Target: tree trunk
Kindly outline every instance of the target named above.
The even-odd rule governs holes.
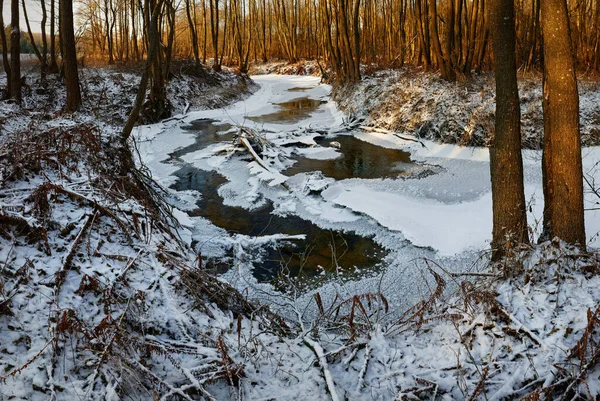
[[[46,69],[47,62],[46,64],[45,53],[43,57],[35,41],[30,25],[29,19],[27,13],[26,5],[25,0],[22,0],[23,15],[25,20],[28,34],[30,39],[30,43],[33,50],[36,56],[40,62],[40,66],[41,80],[45,81],[46,77],[46,73],[47,67]],[[44,12],[43,17],[44,24],[45,22],[45,7],[42,8],[43,12]],[[42,0],[41,4],[44,4],[44,0]],[[44,29],[42,25],[42,30],[45,31],[45,27]]]
[[[528,243],[526,211],[523,180],[523,168],[521,148],[520,113],[515,48],[514,0],[491,0],[490,5],[490,13],[494,59],[494,72],[496,84],[496,99],[495,132],[493,143],[490,149],[490,161],[493,207],[493,223],[492,256],[494,260],[500,259],[518,243]]]
[[[19,16],[19,4],[18,0],[11,0],[11,75],[11,91],[10,89],[11,96],[16,102],[20,104],[22,99],[21,86],[20,63],[20,39]]]
[[[8,58],[8,49],[6,35],[4,27],[5,27],[3,18],[3,14],[4,13],[0,12],[0,37],[2,48],[2,54],[3,64],[4,70],[6,74],[7,80],[6,92],[5,93],[7,98],[10,98],[11,86],[11,75],[10,62]],[[3,0],[0,0],[0,10],[4,9],[3,8]]]
[[[541,5],[541,18],[543,37],[544,71],[543,91],[544,131],[543,168],[544,206],[544,239],[557,237],[569,243],[585,248],[585,238],[581,144],[579,125],[579,101],[576,76],[571,46],[568,13],[566,0],[542,0]]]
[[[212,44],[213,44],[213,53],[214,57],[213,62],[213,70],[217,72],[221,72],[221,66],[219,56],[219,14],[218,1],[209,0],[210,23]]]
[[[437,3],[436,5],[437,0],[430,0],[429,10],[431,14],[430,26],[431,30],[431,39],[436,57],[437,62],[437,66],[441,71],[443,79],[449,79],[449,73],[448,64],[444,56],[441,45],[440,38],[439,40],[438,24]]]
[[[125,126],[121,135],[121,139],[124,149],[128,149],[127,144],[132,131],[137,121],[145,99],[153,62],[159,49],[159,41],[158,16],[162,7],[162,0],[159,0],[152,11],[152,14],[149,21],[147,29],[148,33],[148,50],[147,59],[145,63],[137,93],[132,110],[129,115]],[[150,7],[147,2],[146,7]]]
[[[69,112],[73,112],[78,110],[81,104],[81,96],[79,84],[75,39],[73,21],[73,9],[72,0],[60,0],[61,14],[61,35],[63,43],[63,60],[67,98],[65,111]]]
[[[425,38],[425,33],[428,28],[424,20],[428,18],[422,14],[424,14],[421,7],[421,2],[424,0],[415,0],[416,14],[416,22],[418,27],[418,31],[420,47],[421,53],[423,57],[424,68],[427,72],[431,64],[430,52],[428,44]]]
[[[195,1],[190,2],[190,0],[186,0],[185,5],[186,3],[186,14],[188,22],[188,26],[190,31],[190,36],[193,53],[196,67],[200,66],[198,38],[196,30],[195,11],[192,15],[192,10],[191,8],[193,3],[194,11],[196,6]]]
[[[41,63],[41,75],[44,80],[48,71],[48,46],[46,33],[47,13],[45,0],[40,1],[42,13],[41,27],[42,39],[42,49],[41,56],[42,54]]]
[[[49,72],[54,73],[58,73],[58,66],[56,58],[56,39],[55,24],[56,20],[55,9],[55,0],[51,0],[50,17],[51,22],[50,27],[50,59]]]

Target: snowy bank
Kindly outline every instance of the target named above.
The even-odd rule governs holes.
[[[404,132],[437,142],[470,146],[488,146],[493,132],[495,105],[495,87],[493,75],[489,74],[476,75],[454,83],[442,80],[438,74],[413,68],[405,68],[397,70],[384,70],[365,77],[360,83],[335,87],[333,97],[345,112],[366,119],[366,124],[399,132]],[[542,80],[540,74],[523,74],[518,81],[521,104],[522,142],[526,149],[541,149],[543,128],[542,113]],[[600,145],[600,90],[599,82],[581,79],[579,83],[582,141],[584,146]]]

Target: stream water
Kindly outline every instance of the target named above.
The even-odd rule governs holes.
[[[488,150],[425,142],[420,145],[375,132],[344,132],[344,116],[328,98],[331,87],[319,84],[318,78],[269,75],[254,78],[261,88],[247,99],[221,109],[196,111],[166,124],[140,128],[136,134],[142,159],[158,182],[182,192],[176,206],[199,219],[179,217],[209,267],[221,272],[223,278],[252,297],[269,300],[274,305],[281,301],[279,292],[266,296],[269,286],[254,286],[254,280],[286,285],[278,280],[281,271],[309,279],[302,303],[309,305],[315,290],[333,300],[341,290],[346,295],[383,292],[395,309],[412,304],[430,290],[433,283],[427,269],[430,260],[449,271],[466,272],[486,266],[492,222]],[[524,184],[529,206],[528,219],[533,228],[543,214],[543,195],[539,153],[531,152],[524,159]],[[232,146],[238,123],[258,131],[273,144],[262,154],[267,168],[261,169],[244,148]],[[586,220],[591,246],[600,247],[600,212],[587,211]],[[587,171],[596,168],[598,150],[587,150],[591,156],[584,157]],[[320,280],[326,271],[341,272],[346,280]],[[281,240],[280,236],[303,234],[305,239]]]
[[[274,213],[274,208],[270,203],[252,210],[225,205],[218,189],[229,181],[217,172],[197,168],[183,161],[184,157],[217,143],[231,143],[236,131],[231,124],[215,118],[203,118],[191,121],[180,127],[186,132],[194,134],[194,142],[169,154],[170,162],[181,167],[173,175],[178,178],[171,187],[177,191],[194,190],[201,193],[194,210],[187,213],[191,216],[201,216],[232,234],[241,234],[252,236],[283,234],[292,236],[303,234],[306,240],[293,240],[279,241],[261,249],[260,263],[255,263],[253,274],[258,281],[276,283],[281,271],[312,281],[332,272],[351,277],[360,272],[376,269],[388,252],[372,239],[349,231],[336,231],[324,230],[312,222],[293,215],[280,216]],[[406,151],[385,148],[362,141],[350,134],[333,136],[318,136],[314,138],[319,147],[334,147],[338,153],[338,157],[321,160],[293,153],[294,164],[282,173],[288,176],[319,171],[325,176],[338,181],[353,178],[373,179],[401,177],[408,173],[416,166]],[[303,95],[312,88],[292,87],[285,90],[292,93],[300,92],[302,97],[284,101],[272,101],[272,106],[267,112],[246,118],[258,124],[281,124],[292,125],[309,118],[323,108],[327,102]]]
[[[248,117],[248,119],[257,123],[283,123],[292,124],[308,117],[325,101],[305,97],[301,98],[274,104],[280,108],[275,112],[257,116]],[[301,92],[304,88],[291,88]]]
[[[190,216],[201,216],[229,232],[252,236],[282,234],[294,235],[305,234],[306,240],[281,241],[263,249],[262,261],[256,264],[253,273],[260,282],[274,282],[281,271],[286,271],[292,276],[313,279],[329,271],[353,276],[358,269],[362,271],[376,269],[387,252],[372,239],[349,232],[324,230],[312,222],[293,215],[283,217],[273,213],[274,208],[270,204],[251,211],[238,207],[226,206],[218,192],[219,187],[227,182],[226,178],[214,171],[205,171],[180,162],[183,156],[196,152],[216,143],[233,141],[235,133],[231,125],[214,119],[197,119],[180,128],[196,135],[193,144],[181,148],[170,154],[171,161],[179,161],[183,166],[173,174],[178,178],[172,186],[176,191],[195,190],[202,194]],[[341,154],[336,159],[319,160],[297,155],[294,165],[283,173],[289,176],[302,173],[321,171],[325,176],[339,180],[351,178],[375,178],[399,176],[405,174],[414,164],[410,159],[410,154],[399,150],[387,149],[364,142],[350,135],[341,135],[333,137],[316,137],[317,144],[325,147],[334,145]],[[305,97],[289,101],[276,103],[279,109],[275,112],[248,118],[256,122],[292,124],[307,118],[325,102]],[[305,91],[310,88],[295,87],[287,90],[291,92]]]
[[[192,216],[201,216],[207,218],[214,224],[230,232],[254,236],[280,234],[296,235],[303,234],[307,237],[305,241],[284,241],[263,249],[264,254],[261,263],[255,264],[254,275],[259,281],[269,282],[277,278],[279,272],[285,267],[293,277],[313,278],[325,271],[330,272],[340,268],[343,273],[353,273],[357,267],[364,269],[375,268],[386,252],[372,240],[355,234],[323,230],[311,222],[292,215],[283,217],[273,214],[273,207],[269,205],[250,211],[241,208],[224,205],[217,189],[228,181],[224,177],[213,171],[206,171],[187,166],[175,173],[178,179],[173,188],[179,191],[191,189],[201,191],[202,197],[197,202],[197,209],[188,213]]]
[[[333,144],[340,149],[341,156],[334,159],[321,160],[302,157],[297,158],[295,164],[283,173],[287,175],[320,171],[326,176],[338,180],[353,178],[388,178],[397,177],[408,174],[415,167],[415,163],[410,160],[410,153],[399,150],[385,148],[362,141],[351,135],[339,135],[335,137],[317,138],[316,141],[319,145],[326,146]]]

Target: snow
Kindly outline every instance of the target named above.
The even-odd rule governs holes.
[[[333,148],[328,148],[314,147],[312,148],[300,148],[296,150],[296,153],[303,156],[307,158],[318,160],[327,160],[336,159],[342,157],[342,153],[340,153],[337,149]]]
[[[7,374],[24,365],[23,372],[2,378],[0,395],[20,400],[145,398],[150,394],[165,400],[192,394],[222,400],[238,399],[319,400],[472,399],[484,372],[488,372],[480,399],[521,398],[545,383],[550,385],[566,376],[584,395],[593,398],[600,394],[599,367],[593,367],[582,383],[577,377],[582,362],[570,354],[588,325],[588,309],[595,310],[600,303],[598,261],[560,243],[543,243],[519,258],[524,274],[518,278],[500,281],[493,278],[473,282],[451,274],[476,272],[484,264],[491,228],[488,151],[423,141],[424,145],[386,134],[351,131],[359,139],[386,147],[410,151],[420,170],[434,173],[391,179],[332,179],[318,172],[284,176],[297,154],[322,161],[342,157],[344,150],[318,146],[314,138],[344,131],[343,115],[331,101],[323,104],[308,117],[294,124],[244,124],[262,131],[270,146],[260,154],[253,148],[250,154],[237,143],[218,143],[174,160],[169,154],[195,143],[195,134],[180,127],[201,117],[226,122],[244,121],[245,116],[276,112],[276,103],[306,96],[326,101],[330,88],[311,77],[281,77],[268,75],[257,78],[262,87],[250,98],[223,109],[194,112],[136,130],[138,152],[155,179],[166,188],[183,243],[161,230],[139,202],[131,199],[108,202],[105,190],[92,186],[95,176],[88,171],[66,176],[49,171],[29,179],[12,182],[2,189],[2,209],[36,223],[30,196],[35,187],[47,181],[58,183],[110,209],[131,228],[128,240],[113,219],[98,215],[59,287],[54,286],[73,242],[97,210],[92,204],[82,205],[60,194],[52,196],[48,240],[54,252],[50,255],[20,238],[13,242],[0,235],[4,296],[16,289],[10,306],[16,317],[1,315],[0,369]],[[258,283],[252,274],[253,262],[261,262],[261,250],[281,241],[304,241],[304,235],[277,234],[250,236],[226,232],[205,218],[188,215],[204,195],[202,189],[177,192],[168,187],[177,180],[172,174],[185,165],[221,174],[228,181],[217,189],[224,203],[252,210],[271,202],[275,214],[298,216],[326,229],[369,235],[389,252],[378,271],[350,277],[339,275],[309,288],[278,291],[269,283]],[[191,293],[205,290],[182,282],[183,272],[198,263],[200,254],[205,262],[214,257],[223,259],[232,267],[220,277],[242,291],[242,298],[264,300],[293,326],[289,336],[274,333],[274,322],[262,319],[258,313],[236,315],[209,302],[199,302]],[[525,190],[530,203],[529,222],[534,228],[542,213],[540,152],[528,150],[525,154]],[[585,148],[584,168],[590,183],[599,182],[600,148]],[[446,280],[447,298],[435,298],[420,314],[418,301],[426,299],[440,282],[429,277],[434,270]],[[586,211],[586,225],[591,246],[600,247],[598,210]],[[77,318],[79,334],[64,331],[54,343],[59,318],[69,311]],[[230,386],[226,377],[229,361],[244,367],[238,385]],[[587,187],[586,204],[590,210],[598,205],[598,197]],[[99,280],[101,290],[83,289],[86,276]],[[22,284],[18,268],[34,263]],[[115,353],[108,352],[117,336],[128,336],[125,345],[115,342]],[[111,322],[103,335],[95,335],[105,321]],[[286,90],[297,87],[311,88],[300,93]],[[26,208],[13,211],[7,206],[23,204]],[[15,133],[22,122],[12,122],[10,127]],[[68,221],[75,227],[64,235]],[[186,246],[194,241],[196,254]]]
[[[430,140],[408,141],[391,134],[353,130],[351,134],[364,141],[383,147],[408,151],[421,168],[433,170],[434,174],[402,179],[349,179],[338,181],[313,174],[303,174],[287,177],[283,173],[297,155],[318,160],[326,160],[343,157],[343,149],[317,145],[314,137],[329,132],[336,133],[344,123],[344,116],[331,101],[323,102],[310,116],[291,124],[260,124],[243,118],[273,113],[278,109],[277,103],[305,97],[326,100],[331,88],[312,77],[265,75],[255,77],[261,88],[248,98],[223,109],[190,113],[155,137],[154,141],[140,144],[142,158],[162,183],[174,183],[174,177],[168,177],[184,162],[203,170],[216,171],[228,180],[218,190],[224,204],[253,210],[271,203],[276,214],[297,216],[313,222],[323,229],[349,231],[372,237],[389,252],[385,270],[372,279],[358,277],[345,283],[347,294],[378,290],[379,281],[384,273],[396,293],[391,299],[400,308],[418,300],[427,282],[412,261],[419,258],[434,258],[451,270],[460,270],[467,266],[475,266],[489,248],[492,216],[488,149],[436,143]],[[254,154],[262,163],[242,161],[236,156],[240,150],[234,144],[221,142],[183,156],[179,162],[168,159],[168,153],[189,144],[194,138],[178,126],[202,118],[210,118],[218,121],[232,123],[243,121],[246,128],[258,130],[270,144],[261,156]],[[525,150],[524,157],[526,198],[528,202],[528,223],[533,228],[534,241],[540,233],[543,208],[543,196],[541,184],[541,151]],[[247,284],[254,279],[233,272],[225,277],[241,290],[247,290],[266,302],[274,298],[263,288],[255,291]],[[590,247],[600,247],[600,220],[595,209],[586,212],[586,224]],[[584,163],[587,172],[593,168],[600,155],[600,148],[585,148]],[[325,284],[321,289],[327,295],[338,290]],[[595,202],[596,195],[590,192],[585,197],[589,205]],[[417,285],[398,284],[402,276],[412,281]],[[288,90],[297,87],[310,88],[301,92]],[[200,243],[209,239],[196,235]],[[303,300],[310,304],[311,292]],[[250,266],[242,271],[251,276]],[[229,241],[220,241],[226,247],[231,246]],[[210,223],[201,219],[201,226]],[[597,170],[592,176],[600,178]]]
[[[391,230],[400,231],[413,245],[421,247],[431,247],[444,256],[452,255],[469,250],[480,251],[486,247],[491,227],[491,194],[486,194],[475,201],[456,204],[447,204],[430,200],[417,199],[392,193],[370,190],[364,186],[346,187],[341,190],[335,186],[330,186],[323,194],[324,199],[346,207],[357,212],[370,216],[383,226]]]
[[[304,98],[319,99],[327,97],[332,88],[328,85],[320,84],[320,78],[303,76],[295,77],[273,75],[253,76],[254,81],[261,86],[250,98],[222,109],[190,112],[183,121],[190,122],[198,119],[207,118],[216,119],[236,125],[241,125],[249,127],[259,127],[266,131],[282,131],[294,129],[304,126],[329,126],[333,123],[341,123],[343,116],[331,101],[312,115],[308,120],[297,123],[280,124],[276,123],[255,123],[246,118],[274,113],[281,109],[277,104]],[[299,86],[303,86],[311,89],[301,92],[291,92],[287,90]]]
[[[495,83],[492,73],[484,73],[471,76],[467,79],[450,82],[440,79],[438,72],[427,72],[410,68],[379,71],[371,75],[364,76],[360,83],[335,88],[334,98],[347,113],[363,119],[366,125],[402,132],[409,132],[422,139],[428,139],[443,143],[476,146],[489,146],[493,130],[495,105]],[[526,149],[541,149],[543,135],[542,96],[542,76],[537,73],[524,73],[519,75],[519,89],[521,108],[521,120],[522,142]],[[598,132],[600,121],[597,117],[597,106],[600,101],[599,85],[596,79],[589,79],[582,74],[578,81],[582,141],[585,146],[600,146]]]

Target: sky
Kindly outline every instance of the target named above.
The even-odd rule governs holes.
[[[41,32],[40,24],[41,20],[41,10],[39,1],[33,0],[25,0],[27,11],[31,26],[32,32]],[[4,23],[8,25],[10,22],[10,0],[3,0],[3,13]],[[25,21],[22,10],[22,7],[20,7],[20,27],[22,31],[26,31],[27,29]],[[49,27],[49,20],[47,23],[47,27]],[[19,0],[19,4],[21,5],[21,0]],[[49,5],[48,7],[48,15],[49,13]],[[46,29],[49,31],[49,28]],[[49,4],[49,0],[47,3]]]

